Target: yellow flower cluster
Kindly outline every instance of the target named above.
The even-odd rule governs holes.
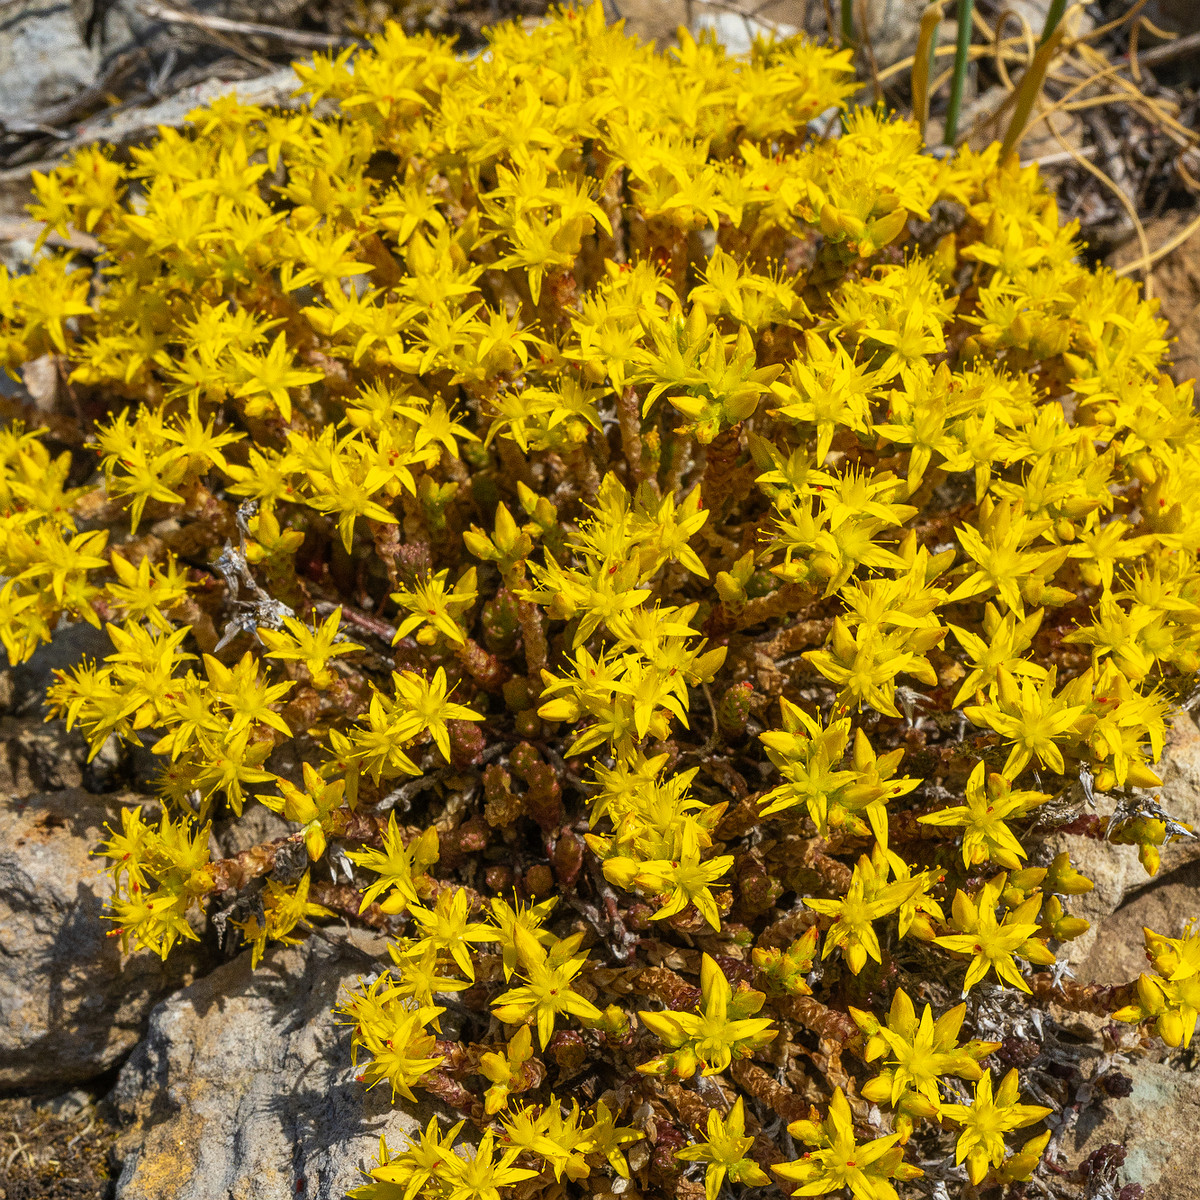
[[[148,740],[162,764],[155,821],[131,808],[107,845],[122,943],[163,953],[197,931],[208,898],[239,889],[238,929],[255,956],[336,911],[390,930],[390,965],[341,1004],[367,1084],[431,1091],[487,1131],[469,1158],[436,1126],[375,1168],[356,1196],[473,1200],[611,1173],[665,1189],[687,1162],[706,1163],[709,1200],[727,1180],[762,1187],[767,1166],[803,1191],[888,1200],[920,1171],[903,1160],[907,1141],[953,1130],[972,1185],[1028,1179],[1046,1139],[1008,1153],[1003,1135],[1041,1119],[1011,1072],[993,1090],[988,1041],[957,1042],[966,1008],[918,1015],[900,980],[933,970],[963,988],[1034,990],[1031,973],[1085,927],[1062,903],[1092,885],[1038,839],[1080,815],[1073,796],[1111,804],[1095,835],[1137,844],[1151,872],[1162,844],[1188,832],[1150,799],[1172,709],[1200,665],[1200,432],[1190,390],[1165,374],[1166,327],[1132,283],[1086,265],[1036,172],[990,150],[933,158],[910,123],[844,105],[854,88],[849,56],[796,39],[760,41],[741,59],[704,37],[664,55],[607,25],[599,2],[528,29],[503,25],[477,59],[392,25],[365,50],[296,64],[303,105],[286,113],[220,100],[125,159],[96,147],[34,181],[46,231],[88,230],[102,247],[96,270],[47,254],[26,274],[0,273],[0,366],[51,354],[83,412],[100,413],[87,447],[101,482],[71,488],[71,459],[19,424],[0,433],[0,636],[11,661],[26,660],[64,618],[106,627],[113,652],[60,674],[47,702],[92,748]],[[1154,938],[1156,971],[1117,1014],[1186,1044],[1196,1019],[1194,941]],[[830,1072],[828,1114],[797,1119],[794,1097],[752,1060],[805,1043]],[[261,802],[293,825],[290,837],[224,861],[210,857],[209,825]],[[819,1036],[887,1066],[860,1090]],[[772,1107],[809,1151],[790,1163],[764,1132]],[[975,1081],[973,1104],[945,1103],[942,1076]],[[891,1131],[869,1135],[863,1098],[890,1109]],[[646,1135],[656,1152],[623,1154]]]

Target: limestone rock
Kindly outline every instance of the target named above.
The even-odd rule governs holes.
[[[775,32],[784,35],[799,31],[825,36],[824,17],[820,7],[798,0],[726,0],[710,5],[678,0],[616,0],[613,10],[625,20],[627,29],[648,41],[655,41],[660,48],[674,43],[677,27],[691,25],[695,31],[710,27],[733,53],[746,52],[755,34]],[[913,53],[926,0],[867,0],[860,10],[866,12],[866,33],[876,65],[883,67]]]
[[[1091,922],[1090,930],[1064,946],[1059,956],[1074,968],[1086,961],[1096,945],[1107,920],[1132,895],[1155,886],[1200,857],[1200,839],[1187,839],[1162,848],[1162,863],[1156,876],[1148,875],[1138,859],[1136,847],[1111,844],[1088,837],[1058,833],[1047,839],[1046,853],[1049,857],[1065,849],[1070,853],[1073,866],[1096,883],[1092,892],[1069,898],[1066,905],[1070,912]],[[1164,784],[1155,794],[1160,795],[1162,807],[1175,818],[1200,830],[1200,731],[1188,713],[1179,713],[1157,769]],[[1076,972],[1082,980],[1091,978],[1084,968]],[[1134,947],[1141,945],[1140,928]]]
[[[1200,6],[1193,0],[1151,0],[1146,11],[1147,16],[1161,29],[1185,35],[1200,31]]]
[[[1124,983],[1136,978],[1143,971],[1152,973],[1145,957],[1143,931],[1144,926],[1169,937],[1179,937],[1190,920],[1200,921],[1200,863],[1192,863],[1158,879],[1150,886],[1137,891],[1118,909],[1098,925],[1095,938],[1077,973],[1080,978],[1106,985]]]
[[[212,833],[213,856],[231,857],[257,846],[287,836],[295,831],[295,826],[262,804],[255,803],[247,806],[239,817],[226,816],[215,821]]]
[[[38,122],[40,111],[70,98],[79,91],[94,84],[98,70],[98,54],[83,39],[69,3],[46,4],[35,0],[19,0],[0,11],[0,119],[8,126]]]
[[[55,680],[54,671],[77,667],[83,658],[98,659],[113,651],[107,633],[82,621],[56,629],[50,642],[39,647],[27,661],[0,671],[0,705],[4,712],[17,716],[41,717],[46,690]],[[0,649],[0,662],[6,662],[6,657]]]
[[[921,17],[926,7],[925,0],[867,0],[866,36],[876,63],[882,67],[898,61],[912,54],[916,47]]]
[[[1037,40],[1043,32],[1052,0],[1008,0],[1004,7],[1005,11],[1012,14],[1003,30],[1004,36],[1013,36],[1022,30],[1022,21]],[[1069,7],[1062,17],[1066,24],[1067,35],[1077,37],[1090,31],[1096,22],[1082,7]]]
[[[646,41],[654,41],[660,49],[674,42],[677,28],[688,25],[689,16],[687,0],[618,0],[617,10],[624,21],[626,30]]]
[[[1077,969],[1092,951],[1105,920],[1119,908],[1127,892],[1139,882],[1149,878],[1139,861],[1135,847],[1113,845],[1103,841],[1082,836],[1058,834],[1048,839],[1047,855],[1051,856],[1065,849],[1070,853],[1072,866],[1096,884],[1092,891],[1064,899],[1064,904],[1071,914],[1089,920],[1090,928],[1079,937],[1064,944],[1059,951],[1059,958],[1070,965],[1081,980],[1090,978]]]
[[[75,0],[47,3],[42,0],[7,0],[0,16],[0,119],[12,130],[32,129],[49,119],[51,124],[70,125],[79,114],[70,112],[72,104],[88,93],[97,101],[104,89],[127,88],[138,78],[153,92],[176,77],[202,77],[228,69],[228,47],[221,37],[188,22],[168,19],[169,5],[159,9],[140,0]],[[186,8],[202,23],[206,18],[231,19],[285,27],[296,25],[303,0],[198,0]]]
[[[1145,1200],[1191,1200],[1200,1195],[1200,1156],[1196,1154],[1197,1132],[1200,1127],[1200,1074],[1178,1069],[1164,1063],[1139,1062],[1125,1072],[1132,1077],[1132,1092],[1128,1097],[1107,1101],[1098,1121],[1090,1118],[1069,1131],[1063,1147],[1074,1165],[1106,1143],[1122,1144],[1128,1149],[1122,1172],[1125,1181],[1145,1187]]]
[[[350,1030],[331,1013],[342,985],[353,985],[372,962],[351,936],[329,931],[293,948],[272,947],[254,971],[247,952],[162,1003],[151,1016],[149,1033],[122,1069],[111,1100],[130,1129],[122,1140],[129,1149],[116,1189],[116,1200],[210,1200],[216,1196],[239,1200],[342,1200],[346,1190],[363,1181],[358,1165],[372,1165],[382,1133],[393,1148],[406,1145],[404,1135],[427,1122],[431,1113],[417,1106],[393,1107],[383,1086],[366,1093],[355,1080],[350,1055]]]
[[[242,103],[274,107],[295,107],[297,102],[291,98],[298,82],[292,68],[286,67],[255,78],[233,82],[213,79],[189,87],[157,103],[144,107],[133,106],[99,114],[78,126],[70,145],[85,145],[97,141],[123,146],[137,143],[153,136],[159,126],[179,127],[183,125],[187,114],[196,108],[211,104],[214,100],[235,94]]]
[[[1123,1143],[1128,1151],[1123,1170],[1123,1180],[1145,1187],[1145,1200],[1188,1200],[1200,1194],[1200,1162],[1195,1154],[1196,1130],[1200,1128],[1200,1073],[1164,1063],[1141,1060],[1123,1070],[1134,1082],[1130,1097],[1108,1101],[1099,1121],[1086,1122],[1073,1130],[1064,1147],[1074,1165],[1106,1143]],[[1181,935],[1188,920],[1200,918],[1200,862],[1193,861],[1165,870],[1148,882],[1138,881],[1114,912],[1096,923],[1087,953],[1075,972],[1079,978],[1105,985],[1126,983],[1149,969],[1144,952],[1143,926],[1172,937]],[[1179,811],[1184,780],[1189,773],[1186,744],[1171,772],[1178,786],[1173,796],[1164,788],[1168,811]],[[1129,872],[1140,868],[1134,860]]]
[[[81,736],[68,734],[58,722],[48,724],[36,717],[18,718],[0,717],[0,797],[23,797],[36,792],[80,788],[84,781],[87,747]]]
[[[204,954],[189,946],[179,947],[165,966],[155,955],[140,953],[122,962],[118,941],[105,935],[113,926],[101,916],[112,885],[91,852],[104,835],[104,824],[116,821],[117,804],[76,788],[17,797],[0,795],[0,1088],[76,1082],[99,1075],[120,1060],[140,1038],[147,1016],[160,997],[189,979],[203,962]]]

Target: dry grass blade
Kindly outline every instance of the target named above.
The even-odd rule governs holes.
[[[1171,62],[1194,53],[1200,53],[1200,32],[1197,32],[1137,54],[1137,62],[1143,67],[1152,67]],[[1119,66],[1133,65],[1123,61]]]
[[[186,25],[212,33],[264,38],[282,42],[301,48],[321,50],[354,43],[352,39],[251,22],[245,22],[214,15],[203,15],[187,11],[152,0],[144,0],[137,6],[146,16],[166,23]]]
[[[934,0],[922,14],[912,72],[912,88],[914,113],[924,138],[929,113],[931,64],[933,60],[931,53],[936,32],[942,16],[943,0]]]
[[[1116,274],[1124,276],[1138,270],[1145,271],[1186,242],[1200,230],[1200,216],[1198,216],[1154,251],[1116,269]]]
[[[1058,51],[1064,37],[1064,29],[1061,25],[1037,50],[1016,91],[1015,109],[1002,145],[1001,158],[1006,158],[1015,152],[1022,136],[1036,100],[1041,90],[1051,60]]]
[[[970,47],[969,60],[973,62],[980,59],[993,57],[997,52],[1007,55],[1007,61],[1020,64],[1027,62],[1027,57],[1017,52],[1018,47],[1025,45],[1023,38],[1008,38],[1002,40],[998,46],[986,45],[974,45]],[[916,55],[903,58],[880,72],[879,78],[882,83],[913,69]],[[936,49],[932,56],[935,60],[941,58],[953,58],[957,52],[955,46],[948,45]]]
[[[1122,188],[1109,175],[1082,156],[1077,150],[1069,145],[1051,118],[1047,122],[1048,128],[1066,153],[1070,154],[1073,160],[1096,178],[1113,194],[1130,218],[1142,252],[1142,260],[1147,264],[1142,267],[1144,291],[1147,299],[1153,298],[1153,283],[1150,264],[1150,249],[1144,226],[1140,218],[1135,204]]]

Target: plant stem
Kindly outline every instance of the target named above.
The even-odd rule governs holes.
[[[1051,0],[1043,32],[1039,44],[1044,44],[1055,31],[1064,14],[1066,6],[1066,0]]]
[[[853,0],[841,0],[840,8],[841,16],[841,39],[843,45],[853,46],[855,42],[853,12]]]
[[[931,0],[921,18],[918,41],[912,71],[912,90],[914,114],[924,139],[928,118],[930,99],[930,84],[936,65],[935,59],[938,29],[941,13],[941,0]]]
[[[968,64],[968,58],[972,32],[973,0],[958,0],[958,22],[956,51],[950,99],[946,117],[944,140],[946,145],[953,146],[956,139]]]
[[[1066,31],[1060,29],[1053,32],[1048,40],[1039,46],[1017,87],[1014,111],[1002,145],[1000,158],[1002,162],[1011,154],[1015,153],[1048,70],[1051,60],[1057,52]]]

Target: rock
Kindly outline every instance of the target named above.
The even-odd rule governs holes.
[[[1198,838],[1179,841],[1162,849],[1162,870],[1169,871],[1200,856],[1200,730],[1188,712],[1180,712],[1173,717],[1174,726],[1168,736],[1163,756],[1156,769],[1164,784],[1158,792],[1163,808],[1176,819],[1194,827]]]
[[[240,817],[226,816],[215,821],[212,836],[214,856],[219,853],[221,857],[233,857],[256,846],[276,840],[295,832],[296,827],[261,803],[247,805]]]
[[[1043,33],[1051,0],[1009,0],[1003,7],[1004,11],[1015,15],[1008,19],[1002,31],[1003,36],[1013,36],[1021,32],[1022,19],[1036,41]],[[1062,18],[1068,37],[1078,37],[1090,31],[1096,22],[1081,6],[1069,6]]]
[[[1162,848],[1160,869],[1155,876],[1148,875],[1138,858],[1135,847],[1112,844],[1084,836],[1060,833],[1048,837],[1041,857],[1047,862],[1063,849],[1069,851],[1073,866],[1096,884],[1093,891],[1068,898],[1065,905],[1072,914],[1088,919],[1092,928],[1063,947],[1059,957],[1075,968],[1080,979],[1091,979],[1084,964],[1101,938],[1111,941],[1105,921],[1121,907],[1131,895],[1155,887],[1200,857],[1200,838],[1180,841]],[[1164,785],[1154,794],[1160,796],[1162,806],[1171,816],[1200,830],[1200,732],[1189,714],[1179,712],[1157,768]],[[1133,945],[1142,963],[1140,927]]]
[[[628,32],[635,34],[644,41],[657,43],[660,49],[674,41],[677,29],[688,24],[689,6],[685,0],[618,0],[617,8]]]
[[[713,8],[683,0],[616,0],[615,9],[626,22],[626,28],[645,40],[657,42],[660,48],[675,41],[676,28],[690,24],[697,31],[707,28],[714,29],[718,38],[734,53],[746,52],[755,34],[775,32],[785,36],[800,29],[826,39],[825,19],[819,7],[800,0],[729,0]],[[922,14],[927,0],[866,0],[866,33],[876,65],[882,67],[914,53]]]
[[[144,107],[130,106],[103,113],[80,124],[66,150],[98,141],[124,147],[154,136],[159,126],[179,127],[185,123],[186,115],[195,108],[211,104],[216,99],[235,94],[243,103],[274,107],[296,107],[299,102],[291,99],[299,81],[289,66],[256,78],[231,82],[215,78],[189,87],[157,103]]]
[[[0,671],[6,682],[3,710],[17,716],[41,716],[46,690],[55,680],[54,671],[78,666],[83,658],[99,659],[114,650],[106,632],[82,622],[55,629],[50,642],[39,647],[27,661]],[[5,654],[0,662],[8,661]]]
[[[1085,1111],[1077,1125],[1069,1131],[1062,1146],[1074,1166],[1105,1144],[1125,1145],[1127,1152],[1122,1171],[1125,1181],[1145,1187],[1145,1200],[1193,1200],[1200,1195],[1200,1155],[1196,1154],[1197,1132],[1200,1127],[1200,1074],[1177,1069],[1166,1064],[1142,1061],[1123,1071],[1132,1077],[1132,1092],[1128,1097],[1106,1101],[1104,1108]]]
[[[1012,117],[1012,106],[1006,103],[1011,91],[1002,85],[995,85],[965,103],[958,127],[960,135],[968,135],[968,142],[973,149],[982,150],[994,141],[1003,141]],[[1062,143],[1055,137],[1048,121],[1037,121],[1036,111],[1029,121],[1018,145],[1021,161],[1028,162],[1048,156],[1060,156],[1070,150],[1079,150],[1083,143],[1083,123],[1077,115],[1069,112],[1059,113],[1053,117],[1054,128],[1062,138]],[[933,121],[931,127],[941,128],[940,122]]]
[[[712,30],[718,42],[724,45],[731,55],[748,55],[757,37],[767,37],[773,34],[782,37],[789,36],[797,31],[789,24],[776,22],[768,24],[754,17],[744,16],[729,12],[701,12],[694,22],[696,31]]]
[[[1088,920],[1091,927],[1080,936],[1062,945],[1058,952],[1059,958],[1073,968],[1080,979],[1086,981],[1092,978],[1078,967],[1090,955],[1106,919],[1119,908],[1127,892],[1138,883],[1149,878],[1138,860],[1136,849],[1131,846],[1116,846],[1100,840],[1076,835],[1056,834],[1047,840],[1046,861],[1062,850],[1069,850],[1072,866],[1096,884],[1092,891],[1064,899],[1064,905],[1071,914]]]
[[[0,118],[11,131],[34,131],[38,125],[68,126],[82,114],[76,105],[103,102],[103,91],[134,93],[143,89],[159,94],[172,76],[203,75],[227,65],[229,37],[202,28],[205,19],[246,21],[286,28],[295,26],[305,0],[198,0],[186,7],[190,20],[166,19],[172,8],[138,0],[73,0],[50,4],[36,0],[7,0],[0,24]],[[271,41],[265,48],[278,50],[278,42]]]
[[[70,2],[46,3],[41,0],[17,0],[12,4],[6,4],[0,16],[0,121],[10,128],[25,123],[38,124],[42,110],[67,100],[96,81],[98,70],[98,55],[84,40],[76,22]]]
[[[1072,838],[1070,846],[1073,862],[1098,885],[1093,893],[1072,899],[1070,909],[1092,921],[1092,929],[1069,945],[1066,957],[1077,966],[1078,978],[1105,984],[1127,983],[1146,969],[1142,929],[1147,926],[1168,936],[1179,936],[1188,920],[1200,918],[1200,841],[1190,840],[1164,848],[1160,870],[1155,876],[1147,876],[1132,847],[1111,846],[1095,840]],[[1181,714],[1159,767],[1164,783],[1160,793],[1164,809],[1178,819],[1200,828],[1200,734],[1190,717]]]
[[[867,0],[866,37],[877,67],[887,66],[913,54],[916,48],[921,16],[927,6],[925,0]]]
[[[1166,936],[1179,937],[1190,920],[1200,924],[1200,863],[1193,862],[1154,881],[1133,894],[1114,912],[1096,926],[1096,935],[1077,973],[1080,978],[1106,985],[1124,983],[1134,979],[1143,971],[1153,973],[1146,960],[1144,949],[1143,928],[1148,927]]]
[[[37,1107],[61,1120],[72,1120],[92,1104],[93,1099],[89,1092],[82,1088],[75,1088],[40,1102]]]
[[[79,788],[83,783],[87,750],[86,741],[76,732],[68,733],[58,721],[48,724],[35,717],[0,717],[0,797],[20,798],[31,793]]]
[[[116,1064],[140,1038],[150,1010],[163,994],[186,983],[207,961],[206,952],[190,945],[178,947],[167,964],[144,952],[122,961],[118,942],[106,935],[113,926],[102,915],[112,884],[90,853],[104,836],[104,824],[117,821],[117,804],[75,788],[15,798],[0,796],[0,1087],[36,1087],[88,1080]]]
[[[331,931],[295,947],[272,947],[255,972],[247,952],[162,1003],[153,1013],[148,1034],[121,1071],[111,1098],[121,1119],[132,1126],[121,1140],[127,1151],[114,1200],[210,1200],[219,1196],[239,1200],[343,1200],[346,1190],[362,1181],[358,1165],[372,1165],[382,1134],[393,1148],[406,1145],[403,1135],[425,1125],[433,1111],[420,1106],[393,1107],[383,1086],[367,1092],[355,1081],[350,1054],[350,1031],[330,1012],[343,985],[353,985],[372,961],[362,950],[367,938]]]
[[[1085,1112],[1063,1144],[1073,1166],[1109,1142],[1123,1144],[1128,1151],[1123,1170],[1124,1180],[1146,1188],[1145,1200],[1190,1200],[1200,1194],[1200,1162],[1195,1154],[1196,1132],[1200,1127],[1200,1074],[1161,1062],[1138,1060],[1119,1069],[1132,1080],[1133,1090],[1128,1098],[1107,1101],[1103,1110]],[[1075,972],[1080,979],[1105,985],[1125,983],[1150,970],[1145,959],[1143,926],[1172,937],[1181,935],[1188,920],[1200,918],[1200,862],[1193,861],[1161,874],[1127,893],[1124,903],[1095,926],[1088,953]]]
[[[26,390],[36,410],[49,415],[54,412],[59,402],[64,375],[60,375],[58,363],[54,355],[46,354],[26,362],[21,369],[21,375]]]

